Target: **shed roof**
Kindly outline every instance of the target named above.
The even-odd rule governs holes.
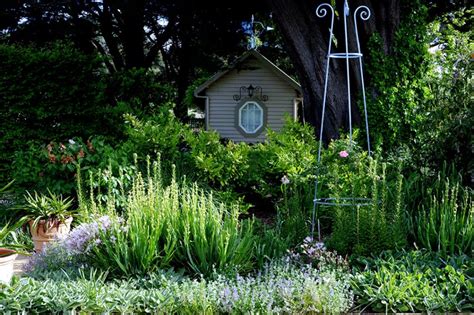
[[[259,60],[263,65],[268,67],[275,75],[284,81],[295,89],[302,94],[302,90],[300,84],[269,60],[256,50],[250,50],[241,56],[226,69],[215,74],[209,79],[198,87],[196,89],[194,92],[194,96],[199,96],[202,92],[211,86],[212,84],[231,71],[237,68],[245,61],[252,56]]]

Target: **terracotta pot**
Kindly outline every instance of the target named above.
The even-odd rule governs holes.
[[[9,283],[13,275],[13,272],[14,262],[17,256],[18,256],[14,250],[4,248],[0,248],[0,282],[2,282]]]
[[[44,245],[53,241],[64,237],[68,234],[70,230],[70,226],[73,219],[74,218],[70,217],[64,222],[59,222],[57,225],[56,223],[51,226],[49,221],[46,229],[47,220],[40,220],[35,228],[33,228],[33,219],[28,222],[29,224],[35,251],[40,253],[43,249]]]

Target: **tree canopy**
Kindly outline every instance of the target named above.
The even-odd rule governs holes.
[[[303,88],[305,107],[305,120],[314,125],[319,125],[322,98],[323,72],[328,36],[328,21],[316,18],[315,9],[319,2],[284,0],[270,0],[260,3],[253,1],[235,1],[217,4],[211,1],[190,2],[183,0],[172,1],[130,0],[77,1],[25,0],[17,1],[2,1],[0,13],[2,34],[1,41],[11,43],[27,43],[42,46],[55,40],[69,40],[83,52],[103,55],[103,65],[110,74],[134,68],[152,69],[160,82],[172,84],[176,90],[176,102],[175,113],[182,119],[186,118],[187,110],[185,102],[186,90],[195,79],[213,73],[245,50],[245,37],[240,25],[254,13],[270,23],[276,23],[276,30],[270,34],[272,42],[261,50],[268,50],[276,60],[284,60],[289,57],[295,73]],[[431,19],[468,6],[467,0],[447,1],[415,1],[393,0],[387,1],[365,0],[349,1],[352,7],[367,5],[373,14],[372,19],[360,25],[362,51],[367,52],[369,38],[375,33],[381,35],[383,54],[390,55],[394,53],[393,47],[401,20],[406,16],[417,12],[422,15],[422,8],[427,7],[429,11],[425,16]],[[345,68],[335,64],[331,69],[331,77],[328,121],[325,125],[324,139],[338,138],[339,130],[347,124],[346,96],[342,93],[345,82]],[[338,12],[342,12],[343,1],[333,1]],[[358,111],[355,107],[352,114],[358,122],[361,118]],[[358,90],[360,84],[354,75],[353,90]],[[336,37],[340,38],[342,30],[336,22]],[[469,24],[464,23],[458,28],[466,30]],[[272,13],[273,21],[267,19]]]

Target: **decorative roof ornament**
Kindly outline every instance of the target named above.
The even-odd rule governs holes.
[[[268,26],[265,26],[262,22],[258,21],[255,21],[254,16],[252,14],[250,22],[244,22],[242,23],[242,27],[244,31],[244,33],[248,38],[247,49],[250,50],[256,50],[260,45],[261,47],[261,41],[259,37],[263,32],[273,30],[273,28]]]
[[[352,137],[353,133],[352,126],[352,112],[349,59],[359,59],[359,72],[361,83],[367,143],[369,156],[371,153],[368,120],[362,60],[363,55],[360,46],[357,22],[358,18],[365,21],[369,19],[371,15],[370,9],[366,6],[360,6],[355,9],[353,16],[353,25],[355,33],[356,51],[349,51],[348,28],[348,17],[350,17],[350,8],[347,0],[344,0],[344,13],[343,15],[345,52],[332,52],[332,44],[334,36],[333,30],[334,22],[335,10],[329,3],[322,3],[316,9],[316,16],[320,18],[326,17],[330,11],[331,20],[329,32],[328,51],[326,62],[322,110],[319,137],[319,144],[315,185],[311,226],[311,237],[314,237],[316,212],[319,205],[334,206],[367,206],[372,204],[373,200],[366,198],[359,198],[354,196],[338,198],[320,198],[318,195],[318,183],[321,158],[322,140],[326,108],[328,85],[330,60],[333,59],[337,60],[341,59],[345,60],[346,66],[346,70],[349,128],[349,144],[351,148],[353,143]],[[345,151],[341,151],[340,155],[343,159],[350,154]],[[319,240],[321,236],[318,221],[318,228]]]

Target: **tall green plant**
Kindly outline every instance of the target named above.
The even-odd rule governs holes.
[[[356,145],[348,146],[347,140],[339,140],[331,143],[328,149],[324,151],[321,165],[319,189],[320,196],[327,197],[336,202],[335,206],[327,207],[321,206],[318,215],[330,215],[333,221],[332,233],[328,241],[329,246],[344,254],[351,253],[365,255],[404,245],[406,241],[406,233],[404,212],[401,194],[401,184],[403,180],[399,168],[369,156]]]
[[[417,243],[421,246],[430,250],[439,252],[445,256],[465,253],[469,255],[473,254],[474,234],[474,210],[472,198],[472,190],[468,187],[463,187],[457,179],[452,180],[442,177],[440,173],[437,179],[433,185],[426,190],[427,201],[421,205],[414,217],[414,230]]]
[[[255,235],[252,220],[240,220],[238,207],[227,208],[214,200],[212,194],[201,189],[195,184],[176,182],[174,171],[169,186],[163,183],[160,164],[155,162],[143,180],[140,171],[135,174],[131,190],[127,196],[122,219],[116,219],[110,228],[101,232],[100,241],[94,246],[92,258],[99,267],[107,267],[113,272],[123,275],[144,274],[157,269],[173,267],[178,268],[183,267],[191,273],[209,275],[215,270],[222,272],[230,271],[245,272],[251,270],[254,260],[254,247]],[[109,213],[114,211],[114,203],[108,202],[104,205],[93,203],[97,209],[108,208]]]

